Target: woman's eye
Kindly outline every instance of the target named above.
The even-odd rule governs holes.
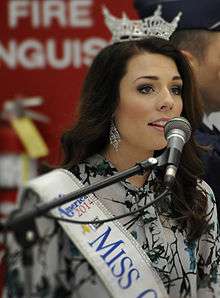
[[[174,95],[179,95],[177,96],[182,95],[182,86],[173,86],[171,89],[171,90]]]
[[[137,89],[140,93],[144,94],[148,94],[154,92],[154,90],[153,86],[149,85],[142,85],[137,88]]]

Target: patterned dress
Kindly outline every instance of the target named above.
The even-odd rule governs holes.
[[[148,208],[144,215],[134,215],[119,220],[140,244],[149,257],[154,267],[160,276],[170,298],[186,297],[201,298],[220,297],[220,253],[219,234],[215,201],[211,190],[206,183],[202,181],[201,186],[208,192],[208,214],[209,224],[208,231],[195,241],[187,241],[186,232],[177,225],[174,220],[168,220],[160,214],[154,204]],[[42,219],[37,222],[41,234],[39,243],[34,248],[33,285],[32,289],[33,297],[57,298],[61,297],[70,298],[106,298],[110,297],[101,282],[95,271],[67,237],[52,221]],[[95,195],[114,215],[118,215],[133,211],[154,199],[154,186],[156,182],[156,177],[153,171],[143,187],[137,188],[126,180],[107,187],[96,192]],[[84,185],[89,185],[112,175],[118,171],[106,160],[100,155],[96,155],[71,170]],[[9,273],[8,286],[4,297],[20,298],[25,297],[25,276],[20,262],[21,260],[19,248],[11,244],[9,259]],[[38,198],[30,191],[23,194],[23,200],[22,207],[25,208],[25,202],[30,203],[30,197],[33,204]]]

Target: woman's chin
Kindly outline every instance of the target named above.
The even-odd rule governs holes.
[[[166,148],[167,144],[167,142],[166,141],[159,143],[155,144],[154,151],[157,150],[162,150]]]

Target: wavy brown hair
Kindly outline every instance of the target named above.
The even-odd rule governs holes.
[[[119,96],[119,86],[120,82],[127,70],[128,61],[134,56],[146,52],[160,54],[171,58],[176,64],[183,82],[182,99],[183,97],[183,107],[182,116],[188,119],[192,127],[192,135],[189,141],[185,145],[173,190],[172,210],[176,220],[187,232],[188,238],[192,240],[197,238],[203,233],[207,226],[206,216],[207,208],[207,196],[202,190],[197,187],[198,179],[202,176],[203,172],[202,164],[199,158],[200,149],[196,143],[193,136],[195,129],[201,124],[202,116],[202,110],[201,105],[195,85],[195,81],[189,64],[181,52],[168,42],[157,38],[122,42],[111,45],[103,49],[95,58],[89,70],[83,86],[76,117],[75,124],[67,131],[63,135],[61,140],[64,153],[64,158],[62,164],[65,169],[72,170],[80,162],[92,155],[103,151],[109,143],[109,133],[112,116],[117,108]]]

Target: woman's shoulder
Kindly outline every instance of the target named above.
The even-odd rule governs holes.
[[[212,189],[204,180],[200,180],[199,182],[198,180],[198,188],[203,192],[207,199],[207,220],[209,224],[209,226],[212,226],[213,228],[213,225],[217,227],[218,223],[216,201],[214,193]]]
[[[99,154],[95,154],[82,161],[71,169],[70,171],[84,184],[89,184],[96,181],[98,179],[105,178],[105,177],[113,175],[115,172],[115,170],[103,156]]]
[[[208,204],[216,204],[215,197],[214,193],[212,189],[209,185],[208,183],[203,180],[198,180],[197,183],[198,190],[199,188],[204,194],[207,198],[208,200]]]
[[[99,163],[104,159],[102,158],[101,160],[101,156],[97,154],[93,155],[87,158],[86,159],[81,161],[76,165],[72,168],[69,170],[75,174],[77,174],[78,171],[83,171],[87,168],[89,168],[96,167],[98,163]]]
[[[211,197],[213,197],[214,200],[215,198],[213,191],[211,187],[208,183],[201,179],[200,178],[197,182],[198,187],[208,195]]]
[[[117,171],[116,170],[105,158],[105,157],[100,154],[95,154],[82,161],[77,165],[73,168],[71,170],[76,176],[80,173],[78,172],[82,173],[86,172],[87,174],[90,173],[93,175],[97,175],[104,176],[115,174],[113,173]]]

